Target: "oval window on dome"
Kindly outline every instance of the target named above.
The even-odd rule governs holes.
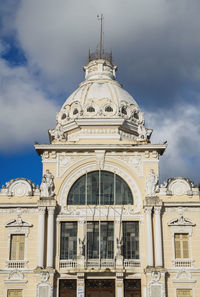
[[[125,106],[123,106],[121,110],[122,114],[127,115],[127,111]]]
[[[69,192],[68,197],[68,205],[122,205],[133,204],[133,197],[130,189],[126,182],[119,176],[114,173],[106,171],[93,171],[82,176],[74,183]]]
[[[94,112],[95,112],[95,108],[91,106],[87,108],[87,112],[91,112],[89,113]]]
[[[73,115],[79,114],[78,113],[78,109],[76,107],[73,111]]]
[[[113,112],[113,108],[110,106],[106,106],[105,111],[108,112]]]
[[[63,112],[61,119],[64,120],[66,118],[66,114],[64,113]]]

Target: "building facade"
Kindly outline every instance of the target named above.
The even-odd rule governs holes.
[[[200,296],[200,202],[199,189],[187,178],[172,178],[162,185],[158,184],[159,174],[158,170],[159,158],[166,150],[166,144],[151,144],[150,139],[152,130],[145,127],[144,116],[133,97],[115,80],[116,67],[109,56],[100,59],[90,56],[88,65],[84,67],[85,79],[78,88],[66,101],[57,115],[56,128],[49,130],[50,144],[35,144],[35,149],[42,159],[43,165],[43,176],[40,187],[36,187],[30,180],[20,178],[7,182],[0,193],[0,296],[5,297],[98,297],[102,296],[107,297],[196,297]]]

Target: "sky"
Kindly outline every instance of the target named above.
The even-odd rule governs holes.
[[[37,184],[41,184],[42,168],[41,160],[35,151],[33,145],[35,141],[42,143],[48,143],[48,129],[55,127],[57,113],[66,99],[78,86],[80,82],[84,80],[83,66],[87,64],[88,50],[95,50],[98,44],[100,24],[96,15],[103,13],[104,17],[104,46],[107,51],[112,50],[114,61],[118,66],[117,78],[134,98],[145,114],[146,126],[154,130],[151,139],[152,143],[162,143],[167,140],[168,146],[164,155],[160,159],[160,183],[171,177],[181,176],[189,178],[197,184],[200,182],[199,172],[200,164],[199,154],[200,150],[200,51],[200,0],[194,0],[83,0],[0,0],[0,187],[11,179],[21,177],[30,179]]]

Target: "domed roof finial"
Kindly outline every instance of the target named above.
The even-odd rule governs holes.
[[[104,49],[103,48],[103,20],[104,18],[102,13],[101,15],[97,15],[98,20],[99,20],[101,25],[100,26],[100,37],[99,52],[99,58],[101,59],[103,56]]]
[[[104,51],[103,38],[104,33],[103,30],[103,23],[104,17],[102,13],[101,15],[97,15],[97,18],[100,22],[100,42],[98,44],[95,52],[90,52],[90,49],[89,52],[88,62],[99,59],[103,59],[109,61],[112,65],[112,53],[108,53]]]

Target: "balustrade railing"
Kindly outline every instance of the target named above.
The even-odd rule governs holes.
[[[10,269],[22,269],[26,268],[27,261],[23,260],[8,260],[7,263],[7,268]]]
[[[124,262],[124,266],[125,268],[132,267],[140,267],[140,260],[136,259],[125,259]]]
[[[176,259],[174,260],[173,261],[173,266],[177,268],[178,267],[183,267],[187,268],[186,267],[190,268],[194,266],[193,265],[194,261],[189,259]]]

